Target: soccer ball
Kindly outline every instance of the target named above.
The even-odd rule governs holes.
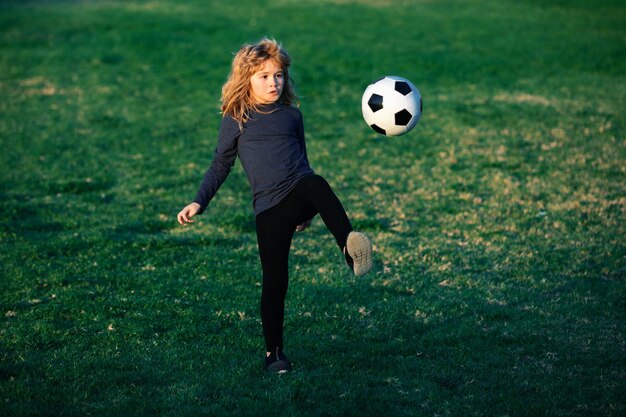
[[[421,94],[413,84],[405,78],[394,76],[386,76],[370,84],[365,90],[362,97],[362,113],[366,122],[374,131],[387,136],[399,136],[405,134],[416,126],[422,115],[422,101]]]

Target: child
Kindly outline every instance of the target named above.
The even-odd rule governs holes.
[[[319,213],[345,256],[347,262],[357,276],[367,273],[372,268],[372,249],[370,241],[364,234],[354,231],[342,205],[324,178],[315,174],[309,165],[306,148],[302,114],[294,105],[297,99],[292,87],[289,71],[291,59],[284,49],[274,40],[264,39],[257,44],[243,46],[234,57],[230,74],[222,89],[221,106],[223,118],[220,126],[218,143],[212,163],[206,173],[193,202],[181,210],[177,217],[179,224],[193,223],[192,217],[203,212],[229,174],[238,155],[252,189],[258,247],[263,274],[261,302],[261,315],[266,348],[265,368],[270,371],[282,373],[291,371],[291,364],[283,352],[284,305],[288,284],[288,257],[294,231],[301,231],[310,225],[312,218]]]

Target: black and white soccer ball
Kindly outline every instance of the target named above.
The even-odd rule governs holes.
[[[388,136],[399,136],[408,132],[416,126],[422,116],[422,98],[418,89],[407,79],[395,76],[386,76],[371,84],[366,88],[362,97],[362,113],[366,122],[372,129],[380,134]]]

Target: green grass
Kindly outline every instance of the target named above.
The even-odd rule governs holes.
[[[474,416],[620,416],[626,414],[626,177],[625,120],[626,92],[626,6],[623,1],[550,0],[332,1],[163,1],[1,1],[0,14],[0,416],[82,415]],[[304,113],[311,164],[330,181],[356,226],[371,236],[375,246],[376,269],[363,279],[351,277],[321,220],[293,241],[286,325],[286,347],[297,371],[287,376],[267,375],[262,369],[263,342],[259,317],[260,277],[249,188],[238,164],[209,209],[192,228],[178,227],[174,215],[191,200],[213,153],[219,122],[219,92],[237,48],[267,35],[279,39],[293,56],[293,73]],[[360,118],[360,95],[369,82],[385,74],[407,76],[422,90],[425,116],[414,131],[397,139],[377,136]]]

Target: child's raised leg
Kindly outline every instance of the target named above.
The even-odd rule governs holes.
[[[321,217],[327,227],[334,237],[339,247],[343,252],[349,265],[357,276],[366,274],[372,267],[372,248],[369,239],[362,233],[354,231],[345,211],[341,203],[326,180],[318,175],[312,175],[301,180],[295,191],[301,200],[307,202]]]

